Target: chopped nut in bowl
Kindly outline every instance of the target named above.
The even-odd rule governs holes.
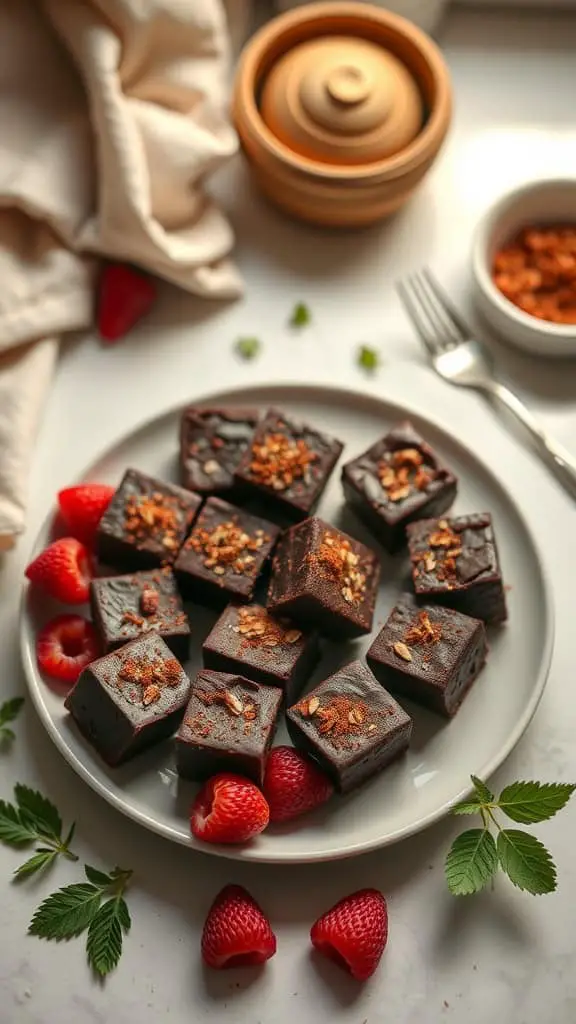
[[[498,334],[524,350],[537,355],[561,357],[576,356],[576,179],[543,180],[525,185],[506,195],[489,210],[477,228],[473,247],[472,262],[475,298],[479,311]]]

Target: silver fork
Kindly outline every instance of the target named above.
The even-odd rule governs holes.
[[[452,384],[476,389],[491,398],[496,398],[512,412],[531,435],[540,454],[572,497],[576,498],[576,459],[541,426],[537,419],[514,393],[496,379],[489,354],[473,336],[472,332],[450,299],[426,267],[396,284],[402,304],[427,350],[432,364],[437,373]]]

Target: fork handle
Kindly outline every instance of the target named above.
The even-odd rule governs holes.
[[[534,439],[537,449],[545,461],[552,467],[557,477],[572,497],[576,498],[576,459],[560,444],[546,432],[537,419],[517,396],[505,386],[496,381],[486,382],[486,389],[488,393],[499,399],[516,417],[528,431]]]

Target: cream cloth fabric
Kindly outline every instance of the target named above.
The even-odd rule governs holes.
[[[198,295],[231,299],[241,293],[241,278],[228,258],[234,239],[226,219],[201,190],[202,179],[236,151],[236,137],[226,117],[229,43],[225,14],[220,0],[0,0],[0,549],[10,547],[23,528],[29,464],[37,426],[62,333],[89,326],[93,318],[95,253],[132,262]]]

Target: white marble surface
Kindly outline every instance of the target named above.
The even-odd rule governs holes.
[[[343,1020],[347,1024],[433,1024],[437,1021],[568,1024],[576,1019],[574,812],[572,807],[541,829],[559,864],[560,894],[538,899],[523,896],[502,881],[494,892],[459,902],[445,892],[441,862],[456,825],[448,821],[395,848],[354,861],[299,868],[247,867],[189,853],[137,828],[90,792],[61,760],[29,707],[20,723],[14,752],[2,756],[2,796],[20,779],[51,793],[67,819],[78,818],[77,850],[92,864],[133,866],[136,876],[130,900],[134,924],[119,970],[103,988],[90,980],[81,940],[60,946],[25,937],[31,911],[49,888],[74,880],[74,868],[60,864],[50,880],[17,888],[7,883],[19,855],[1,847],[2,909],[0,916],[0,1024],[139,1024],[203,1021],[285,1024],[296,1015],[303,1024]],[[576,779],[573,629],[574,507],[533,457],[477,398],[451,390],[421,368],[421,354],[392,290],[393,279],[422,260],[430,262],[465,303],[468,240],[475,219],[487,203],[510,184],[540,173],[574,173],[576,150],[574,119],[576,17],[469,12],[449,14],[441,38],[454,75],[457,105],[450,142],[422,191],[401,215],[384,227],[346,236],[329,236],[291,224],[259,202],[238,165],[217,184],[239,232],[238,257],[248,284],[244,302],[215,308],[167,290],[153,319],[117,348],[105,352],[89,337],[70,343],[63,354],[40,440],[32,483],[31,534],[57,487],[70,480],[97,451],[140,419],[209,387],[249,380],[252,369],[231,357],[231,342],[240,334],[258,334],[266,343],[257,374],[283,380],[296,376],[344,382],[359,379],[351,354],[358,341],[381,347],[386,362],[406,360],[402,395],[441,419],[495,463],[527,509],[546,556],[556,599],[557,639],[549,685],[533,725],[495,780],[495,785],[519,777]],[[315,964],[308,956],[307,931],[315,915],[345,893],[365,883],[380,886],[390,899],[391,937],[379,974],[360,991],[331,965]],[[198,956],[199,931],[208,903],[220,886],[231,879],[245,883],[268,909],[279,938],[279,953],[262,973],[204,974]],[[576,366],[532,361],[495,344],[500,368],[565,443],[576,450]],[[0,570],[0,636],[3,648],[2,693],[11,694],[23,687],[16,643],[17,600],[30,534]],[[315,324],[295,340],[283,325],[296,300],[309,302]],[[386,365],[380,379],[386,392]]]

